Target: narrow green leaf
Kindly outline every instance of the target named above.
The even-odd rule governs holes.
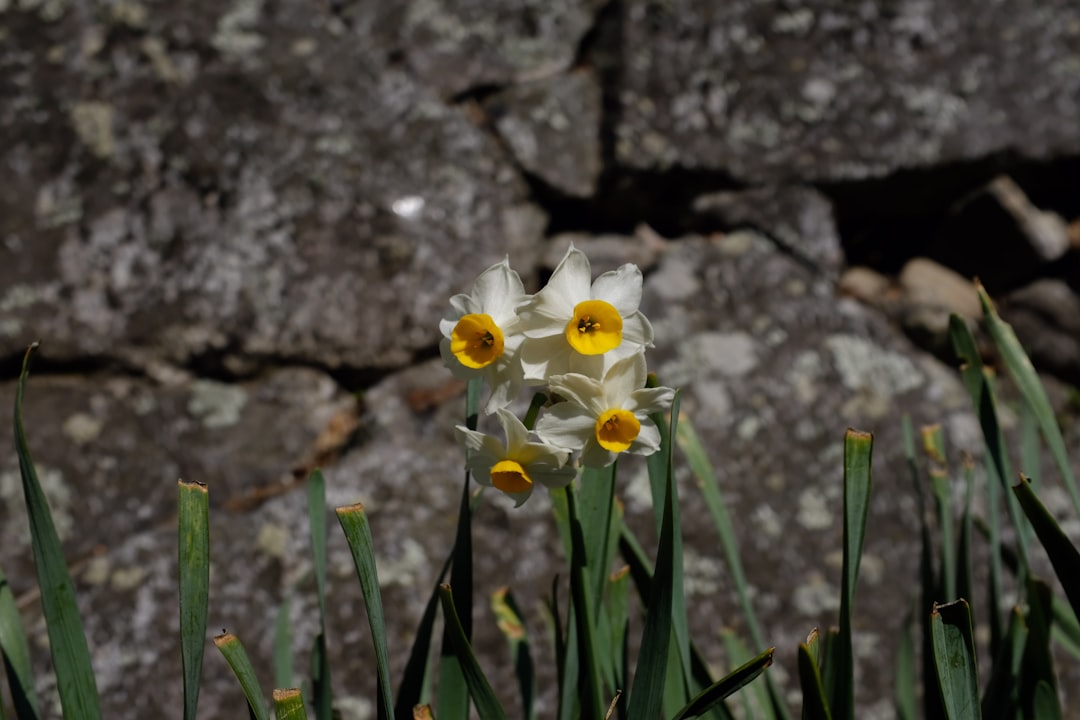
[[[417,628],[416,635],[398,690],[394,716],[398,720],[407,720],[413,716],[413,708],[420,704],[425,685],[427,665],[434,631],[434,627],[439,600],[439,586],[445,581],[453,555],[452,549],[441,569]]]
[[[1021,701],[1027,717],[1040,718],[1054,716],[1035,714],[1039,684],[1046,684],[1054,690],[1053,703],[1057,704],[1056,691],[1056,681],[1050,644],[1050,626],[1052,609],[1052,591],[1046,583],[1029,577],[1027,622],[1028,634],[1021,664]],[[1060,708],[1055,715],[1060,716]]]
[[[1068,458],[1065,443],[1048,397],[1028,357],[1024,351],[1011,326],[1000,318],[987,294],[981,285],[976,285],[988,331],[998,349],[1011,376],[1024,397],[1025,401],[1031,408],[1052,456],[1057,464],[1073,504],[1075,513],[1080,516],[1080,490]]]
[[[993,476],[1000,487],[1005,490],[1006,505],[1015,528],[1023,528],[1023,522],[1016,499],[1006,490],[1014,477],[997,411],[997,402],[990,370],[984,367],[977,346],[965,321],[955,314],[950,319],[950,333],[956,353],[962,362],[961,375],[972,401],[979,420]],[[1019,532],[1017,536],[1019,555],[1018,576],[1022,587],[1029,572],[1026,532]],[[996,495],[992,491],[988,498],[992,513],[996,513]],[[994,544],[992,535],[991,560],[999,552],[1000,544]],[[997,532],[997,523],[991,520],[992,533]],[[1000,583],[992,589],[999,593]]]
[[[473,558],[471,524],[470,479],[467,472],[464,481],[452,557],[450,583],[466,639],[472,639],[473,592]],[[450,644],[449,628],[444,625],[443,637],[439,660],[439,676],[437,705],[439,718],[466,718],[469,714],[469,694],[462,668]],[[483,385],[483,379],[478,377],[468,381],[466,399],[466,426],[473,431],[477,428],[479,401]]]
[[[313,641],[311,655],[311,692],[316,720],[331,720],[333,703],[331,675],[326,636],[326,567],[327,545],[325,479],[321,469],[315,469],[307,480],[307,501],[309,521],[309,530],[319,610],[319,631]]]
[[[1053,599],[1052,613],[1053,617],[1053,624],[1051,629],[1055,642],[1076,659],[1080,661],[1080,620],[1067,601],[1055,595]]]
[[[1030,521],[1054,568],[1055,572],[1076,615],[1080,619],[1080,554],[1046,508],[1039,500],[1023,475],[1020,482],[1012,488],[1024,512]]]
[[[917,615],[920,619],[921,641],[921,667],[923,687],[933,688],[937,682],[933,667],[931,620],[928,610],[941,595],[939,591],[939,578],[935,576],[934,561],[934,543],[928,523],[929,510],[924,486],[918,465],[913,427],[909,416],[903,415],[902,420],[903,446],[916,497],[920,530],[920,592]],[[941,720],[945,715],[938,692],[923,692],[924,716],[928,720]],[[827,681],[826,687],[831,687]]]
[[[522,703],[524,720],[532,720],[535,716],[535,670],[532,659],[529,638],[519,609],[512,593],[506,587],[496,590],[491,597],[491,606],[496,618],[497,625],[509,643]]]
[[[725,698],[747,685],[760,675],[767,668],[772,665],[775,648],[770,648],[741,666],[728,675],[701,692],[675,716],[674,720],[698,717],[712,709]]]
[[[752,642],[757,648],[765,645],[764,638],[756,613],[742,563],[737,536],[714,469],[706,451],[691,422],[685,418],[681,418],[676,430],[676,440],[686,457],[719,536],[722,552],[735,589],[743,620],[746,624]],[[789,718],[787,706],[779,687],[771,675],[766,675],[765,680],[772,704],[772,713],[784,720]]]
[[[390,677],[389,659],[383,610],[374,552],[374,545],[368,520],[362,504],[357,504],[337,508],[336,513],[353,556],[355,568],[360,582],[376,657],[378,685],[378,718],[383,719],[393,718],[393,698]]]
[[[844,512],[843,551],[839,627],[839,633],[835,656],[831,658],[835,671],[831,710],[838,720],[854,718],[854,679],[851,617],[868,513],[871,487],[871,460],[873,435],[849,429],[845,435],[844,468]]]
[[[981,705],[983,717],[987,720],[1016,720],[1020,709],[1020,683],[1019,672],[1028,632],[1021,609],[1015,606],[1009,616],[1009,622],[998,651],[993,660],[991,676]]]
[[[286,597],[279,608],[275,621],[275,627],[273,651],[275,686],[281,688],[287,687],[293,684],[295,676],[293,666],[290,609],[291,602]]]
[[[617,659],[613,664],[615,670],[614,687],[621,689],[628,686],[629,676],[628,657],[630,592],[629,594],[630,577],[629,568],[625,566],[612,574],[609,579],[606,615],[611,626],[609,653],[611,657]],[[626,694],[622,693],[619,698],[618,706],[621,718],[625,715]]]
[[[74,587],[54,524],[32,460],[23,425],[22,406],[32,353],[38,346],[36,342],[26,351],[16,390],[14,413],[14,440],[20,468],[23,490],[29,521],[32,547],[41,595],[41,605],[46,624],[58,691],[65,719],[94,720],[101,717],[99,697],[88,647],[76,603]]]
[[[0,573],[0,655],[7,674],[16,716],[28,720],[41,720],[40,705],[34,687],[29,647],[18,607],[9,583],[1,570]]]
[[[937,510],[940,538],[941,570],[940,589],[943,597],[951,599],[958,597],[956,590],[956,556],[957,550],[954,534],[954,525],[950,481],[945,469],[945,461],[944,436],[940,425],[923,426],[921,433],[924,449],[932,466],[929,472],[932,492]]]
[[[481,670],[470,645],[454,603],[454,595],[449,585],[441,585],[440,590],[440,597],[447,629],[447,638],[458,660],[471,697],[481,720],[505,720],[506,716],[489,683]]]
[[[957,552],[956,597],[975,597],[973,542],[973,519],[974,477],[971,457],[964,457],[964,473],[965,489],[963,509],[960,524],[960,531]]]
[[[916,720],[917,716],[916,701],[916,675],[914,629],[914,617],[909,613],[906,618],[901,632],[894,679],[894,695],[897,720]]]
[[[223,656],[238,680],[245,695],[251,716],[258,720],[269,720],[264,694],[259,684],[249,657],[244,647],[238,638],[232,633],[226,632],[213,638],[213,642]]]
[[[1056,689],[1044,680],[1040,680],[1036,685],[1033,697],[1031,717],[1040,720],[1061,720],[1063,716]]]
[[[586,720],[598,720],[603,717],[606,704],[603,699],[598,652],[603,649],[598,647],[594,631],[594,616],[592,592],[585,564],[587,556],[585,551],[583,534],[576,506],[575,492],[572,487],[561,489],[566,498],[572,542],[572,552],[570,560],[570,581],[571,597],[569,625],[573,627],[574,633],[568,637],[568,668],[571,653],[575,656],[580,668],[576,687],[581,708],[581,716]]]
[[[981,717],[979,699],[979,691],[975,650],[971,627],[970,609],[966,600],[959,600],[945,605],[935,605],[931,615],[934,656],[939,686],[947,717],[951,720],[976,720]]]
[[[819,668],[815,647],[818,641],[818,631],[814,628],[808,637],[807,642],[799,645],[798,652],[798,667],[803,700],[803,707],[802,716],[803,720],[831,720],[832,717],[826,697],[825,689]]]
[[[746,687],[744,692],[739,693],[739,697],[743,710],[743,717],[765,720],[775,720],[768,689],[762,682]],[[720,634],[728,665],[734,669],[748,662],[752,657],[748,647],[732,628],[721,628]],[[724,705],[717,705],[718,716],[728,717],[730,713]]]
[[[184,720],[196,719],[206,636],[209,583],[209,520],[208,491],[206,485],[200,483],[180,481],[178,487],[179,603],[184,696]]]
[[[603,593],[610,568],[608,564],[608,542],[613,516],[616,464],[604,468],[583,468],[576,484],[580,522],[584,539],[584,547],[587,553],[585,564],[593,598],[597,601],[595,609],[597,614],[594,622],[599,620]]]
[[[653,584],[652,569],[644,550],[628,529],[624,526],[619,538],[619,547],[620,553],[628,566],[630,575],[638,596],[647,607],[647,599],[651,597]],[[691,644],[691,668],[695,679],[701,686],[707,687],[715,682],[711,676],[707,665],[700,652],[695,645]],[[726,717],[730,717],[730,712],[720,705],[718,711]]]
[[[675,503],[674,483],[669,449],[667,467],[665,471],[662,521],[651,593],[649,597],[641,646],[628,707],[628,720],[652,720],[658,717],[662,705],[664,684],[672,626],[672,617],[674,561]],[[672,426],[677,423],[678,399],[677,394],[672,410]],[[668,437],[670,442],[674,427]]]
[[[276,720],[306,720],[307,716],[302,693],[299,688],[290,688],[288,689],[275,689],[272,693],[272,698]]]

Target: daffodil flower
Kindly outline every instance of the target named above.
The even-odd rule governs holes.
[[[634,264],[626,264],[614,271],[602,274],[592,281],[589,261],[584,254],[571,245],[546,286],[518,309],[522,332],[525,336],[520,355],[525,382],[542,383],[554,375],[576,372],[597,377],[615,361],[635,354],[652,345],[653,331],[650,323],[638,309],[642,293],[642,274]]]
[[[646,388],[646,364],[642,352],[612,364],[601,380],[573,372],[549,378],[549,390],[565,399],[549,408],[536,424],[537,435],[547,443],[573,451],[581,450],[581,464],[591,467],[604,467],[614,462],[621,452],[649,455],[660,449],[660,432],[648,415],[669,410],[674,396],[674,391],[668,387]]]
[[[516,308],[528,299],[519,275],[509,268],[509,260],[505,259],[482,272],[474,284],[471,294],[459,294],[450,298],[451,312],[440,321],[440,329],[444,337],[440,344],[440,352],[444,362],[454,375],[465,380],[482,376],[492,390],[485,407],[487,414],[510,403],[517,395],[524,380],[517,354],[523,340]]]
[[[508,410],[500,408],[495,411],[504,431],[506,439],[505,446],[492,436],[460,426],[456,427],[458,438],[471,453],[467,462],[468,467],[473,476],[480,484],[496,488],[513,498],[519,507],[532,493],[536,483],[552,488],[565,487],[576,475],[575,468],[564,466],[570,453],[542,442],[529,442],[529,432],[518,418]]]

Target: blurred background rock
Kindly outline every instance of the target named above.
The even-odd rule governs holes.
[[[25,345],[42,340],[26,405],[30,440],[72,561],[108,717],[172,717],[179,706],[174,510],[177,477],[209,483],[212,508],[211,628],[226,627],[244,639],[269,683],[272,622],[288,597],[301,668],[317,622],[302,493],[294,490],[314,465],[327,468],[331,506],[363,501],[372,513],[397,668],[452,535],[463,462],[451,432],[462,413],[462,390],[437,361],[437,322],[449,297],[506,254],[534,291],[572,240],[591,256],[596,272],[634,261],[647,273],[644,307],[657,328],[651,366],[685,391],[683,407],[703,435],[734,510],[768,639],[779,647],[777,674],[794,691],[794,648],[810,628],[834,623],[839,581],[841,438],[846,425],[876,432],[876,490],[857,610],[860,718],[889,718],[894,634],[915,601],[917,522],[913,488],[899,454],[899,413],[946,426],[956,462],[982,444],[944,338],[948,312],[978,317],[970,278],[981,277],[1049,382],[1073,448],[1080,446],[1075,390],[1080,373],[1080,10],[1073,0],[834,2],[645,0],[356,0],[151,1],[0,0],[0,406],[10,407]],[[478,592],[513,585],[542,648],[541,599],[560,564],[546,504],[538,497],[517,511],[495,498],[477,515]],[[335,689],[345,718],[372,716],[371,652],[348,549],[331,526],[331,623]],[[693,626],[710,659],[722,666],[719,629],[741,626],[712,532],[686,477],[687,567]],[[0,436],[0,561],[22,600],[42,667],[46,651],[9,431]],[[201,706],[204,717],[234,717],[243,710],[240,690],[211,651]],[[480,604],[476,639],[496,677],[511,677],[501,638]],[[637,465],[625,464],[621,491],[631,522],[649,525]]]

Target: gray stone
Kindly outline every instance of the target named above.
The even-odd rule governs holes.
[[[1064,221],[1056,213],[1042,211],[1035,207],[1016,183],[1002,175],[957,203],[948,219],[938,230],[930,254],[936,259],[968,277],[978,277],[990,292],[997,293],[1012,289],[1032,279],[1042,268],[1063,257],[1069,248],[1068,230]]]
[[[844,260],[843,251],[833,215],[833,209],[829,199],[813,188],[796,186],[769,187],[711,193],[697,197],[692,206],[699,222],[711,227],[719,226],[727,228],[748,227],[759,230],[775,240],[789,253],[830,275],[838,275]]]
[[[1052,373],[1076,385],[1080,385],[1080,298],[1064,281],[1043,278],[1006,296],[1000,311],[1004,319],[1012,325],[1021,344],[1039,369]]]
[[[701,3],[690,0],[630,0],[623,9],[624,69],[615,147],[619,161],[634,168],[661,169],[674,166],[725,172],[744,182],[780,184],[802,181],[841,181],[885,176],[897,170],[978,159],[1004,151],[1035,159],[1080,152],[1078,70],[1080,59],[1074,33],[1080,10],[1072,0],[1007,0],[1000,3],[903,1],[887,5],[814,0],[795,7],[777,0]]]
[[[503,85],[562,72],[571,67],[581,40],[593,24],[595,15],[603,4],[602,0],[558,0],[550,2],[502,0],[493,3],[488,0],[411,0],[396,6],[392,10],[373,13],[388,15],[381,22],[397,25],[398,46],[405,51],[408,65],[427,83],[449,97],[477,86]],[[372,6],[359,3],[355,14],[363,21],[371,22]]]
[[[601,90],[593,74],[585,69],[512,86],[490,98],[483,106],[493,118],[496,128],[523,169],[564,194],[575,197],[588,197],[593,194],[601,168],[600,126],[601,116]]]
[[[327,13],[294,3],[275,5],[245,1],[225,8],[206,2],[163,7],[147,14],[139,32],[108,33],[112,17],[67,12],[52,23],[23,17],[27,29],[8,38],[0,65],[24,95],[0,112],[0,134],[8,161],[0,164],[0,184],[9,189],[0,203],[0,286],[10,300],[0,314],[0,357],[18,357],[28,342],[44,337],[43,356],[64,361],[107,355],[144,370],[155,361],[249,375],[270,357],[369,374],[399,366],[434,345],[428,330],[444,311],[447,297],[466,288],[475,271],[510,253],[526,275],[546,217],[527,201],[525,185],[490,134],[473,124],[464,108],[449,106],[405,70],[385,63],[378,49],[386,36],[348,36]],[[170,80],[144,52],[139,36],[153,38],[177,70]],[[71,98],[91,85],[94,98],[72,106]],[[81,47],[71,39],[97,33],[101,38]],[[215,39],[194,53],[190,37]],[[45,57],[51,47],[67,48],[54,63]]]

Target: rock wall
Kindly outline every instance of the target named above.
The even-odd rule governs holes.
[[[462,462],[450,431],[461,415],[461,389],[435,359],[438,322],[449,296],[506,253],[533,290],[573,239],[601,271],[632,260],[647,272],[644,309],[657,327],[652,367],[685,391],[684,407],[707,443],[739,522],[747,563],[785,687],[794,688],[794,647],[812,626],[834,623],[839,582],[840,449],[846,425],[875,431],[877,487],[857,621],[861,717],[890,717],[892,637],[915,597],[896,592],[890,577],[913,577],[917,521],[913,491],[899,454],[899,413],[945,424],[956,452],[979,450],[978,431],[942,340],[949,310],[972,316],[970,277],[982,276],[1042,369],[1075,386],[1080,377],[1080,8],[1067,0],[836,2],[596,0],[533,2],[322,0],[146,1],[0,0],[0,407],[11,407],[18,364],[29,342],[43,341],[26,402],[29,438],[70,553],[108,717],[165,717],[179,705],[173,518],[177,477],[209,483],[213,510],[211,627],[226,626],[244,639],[269,683],[270,629],[282,600],[290,599],[300,668],[316,625],[301,479],[317,464],[327,468],[331,506],[363,501],[373,516],[398,668],[453,530]],[[481,591],[509,582],[526,601],[532,632],[542,635],[538,602],[559,566],[549,551],[558,544],[542,499],[520,508],[486,502],[476,521]],[[332,529],[330,554],[336,687],[346,717],[371,717],[370,651],[348,550]],[[739,622],[708,519],[691,499],[686,507],[688,592],[707,656],[722,664],[718,629]],[[0,562],[21,596],[39,660],[45,650],[10,435],[0,436]],[[243,706],[239,689],[209,651],[202,715],[229,718]],[[622,495],[631,521],[647,528],[652,512],[640,498],[640,467],[627,463]],[[478,609],[477,641],[498,669],[503,641]],[[1080,429],[1064,388],[1051,378],[1074,448]]]

